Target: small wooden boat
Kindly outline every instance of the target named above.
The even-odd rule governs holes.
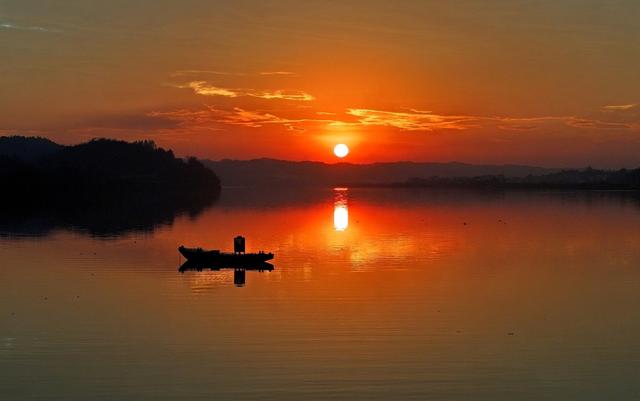
[[[274,258],[274,254],[261,251],[257,253],[238,253],[222,252],[218,250],[207,250],[200,248],[188,248],[181,245],[178,249],[181,255],[185,257],[190,262],[228,267],[245,267],[258,265]]]

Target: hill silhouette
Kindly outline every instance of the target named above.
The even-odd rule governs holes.
[[[640,169],[600,170],[588,167],[583,169],[564,170],[547,174],[537,175],[530,175],[523,177],[507,177],[500,175],[492,175],[469,177],[446,177],[412,178],[403,182],[393,183],[381,186],[402,187],[462,188],[497,189],[574,189],[597,190],[640,190]]]
[[[216,161],[204,160],[203,163],[216,171],[225,187],[252,187],[256,188],[271,187],[334,187],[338,186],[355,187],[415,187],[490,189],[553,189],[640,190],[640,169],[600,170],[591,168],[575,169],[557,169],[517,165],[478,165],[454,162],[448,163],[404,162],[361,164],[340,163],[332,164],[317,162],[297,162],[271,159],[237,160],[225,160]]]
[[[333,164],[306,161],[300,162],[266,159],[232,160],[227,159],[218,161],[203,160],[204,164],[217,172],[224,186],[255,187],[317,186],[322,187],[386,184],[403,181],[410,177],[466,177],[482,175],[501,175],[513,177],[544,174],[557,171],[556,169],[516,165],[476,165],[456,162],[446,163],[400,162],[362,164],[341,163]]]
[[[105,139],[98,139],[82,144],[65,148],[40,160],[39,167],[52,177],[56,183],[64,188],[72,186],[101,192],[116,189],[132,191],[149,190],[161,192],[181,190],[218,191],[221,184],[214,172],[204,166],[194,158],[190,158],[186,161],[175,157],[172,151],[156,147],[152,141],[143,141],[130,143]]]
[[[0,137],[0,176],[14,198],[22,198],[37,195],[48,198],[76,196],[84,193],[97,194],[108,197],[118,197],[125,191],[129,193],[153,192],[155,196],[181,191],[196,191],[200,193],[213,193],[219,191],[220,183],[216,174],[194,158],[184,160],[175,157],[172,151],[159,148],[151,141],[128,142],[105,139],[99,139],[73,146],[62,146],[51,143],[43,142],[42,138]]]
[[[172,151],[159,148],[152,141],[128,142],[104,139],[99,139],[73,146],[61,146],[41,138],[3,137],[0,141],[0,180],[4,189],[4,196],[0,198],[0,233],[5,228],[12,232],[23,232],[33,235],[46,232],[52,227],[63,225],[87,230],[96,235],[109,235],[135,230],[149,231],[159,224],[170,224],[176,215],[183,213],[197,214],[219,198],[220,182],[216,174],[194,158],[184,160],[175,157]]]
[[[65,147],[48,139],[40,137],[8,136],[0,137],[0,158],[23,161],[24,162],[32,162],[41,158],[56,153]]]

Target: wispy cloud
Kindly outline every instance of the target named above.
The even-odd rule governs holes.
[[[230,76],[256,76],[254,75],[263,76],[292,76],[297,74],[295,72],[287,71],[263,71],[255,73],[243,72],[238,72],[214,70],[187,69],[189,70],[178,70],[171,74],[171,76],[207,75]]]
[[[232,76],[246,76],[251,74],[239,72],[233,72],[213,70],[201,70],[194,69],[190,70],[182,70],[176,71],[170,75],[174,77],[184,76],[207,75]]]
[[[139,131],[146,131],[169,130],[181,127],[181,122],[167,117],[136,114],[132,113],[126,113],[124,114],[111,114],[93,117],[80,121],[71,128],[78,129],[98,129],[102,128],[109,129],[116,129]]]
[[[500,124],[502,125],[498,125],[498,128],[502,130],[510,130],[523,131],[534,130],[538,128],[539,127],[538,125],[530,124]]]
[[[530,130],[538,128],[542,126],[547,126],[551,123],[562,124],[569,127],[585,129],[632,129],[636,127],[633,123],[629,123],[617,121],[608,121],[599,119],[574,116],[541,116],[539,117],[485,117],[484,119],[490,121],[495,121],[500,129],[515,130]]]
[[[494,116],[492,117],[478,117],[483,123],[483,125],[492,125],[502,130],[525,131],[529,131],[534,130],[551,123],[564,124],[568,118],[569,119],[574,117],[552,116],[515,117],[503,116]]]
[[[302,120],[296,120],[284,118],[265,112],[245,110],[241,108],[235,108],[231,111],[221,110],[210,108],[211,117],[216,121],[234,125],[242,125],[250,127],[261,127],[266,124],[282,124],[289,125]]]
[[[638,105],[634,104],[623,104],[621,105],[607,105],[602,107],[601,110],[604,111],[627,111],[633,109]]]
[[[238,97],[245,96],[266,99],[276,99],[296,101],[311,101],[316,98],[310,94],[303,91],[291,90],[266,90],[225,88],[216,86],[211,84],[206,81],[192,81],[185,84],[174,85],[179,88],[187,88],[192,89],[197,95],[212,96],[220,96],[233,98]]]
[[[186,109],[179,109],[167,111],[152,111],[146,114],[150,117],[161,118],[166,118],[178,122],[183,125],[196,126],[207,124],[217,120],[212,118],[214,111],[215,110],[207,106],[205,109],[196,110]]]
[[[215,86],[209,84],[205,81],[193,81],[187,83],[183,85],[177,85],[178,88],[189,88],[193,90],[196,94],[208,96],[216,96],[235,97],[242,96],[242,92],[236,90],[223,88]]]
[[[278,116],[272,113],[263,111],[253,111],[247,110],[237,107],[230,110],[224,110],[209,106],[200,110],[181,109],[170,111],[155,111],[148,114],[148,116],[169,119],[180,122],[182,125],[203,126],[211,126],[211,124],[222,124],[242,126],[254,128],[258,128],[267,125],[282,125],[291,130],[301,132],[306,129],[302,125],[313,123],[330,123],[334,120],[307,118],[289,118]]]
[[[279,99],[299,101],[310,101],[315,100],[315,97],[308,93],[301,91],[294,91],[280,90],[270,91],[256,91],[247,93],[248,96],[251,96],[266,99]]]
[[[10,30],[30,31],[43,32],[59,32],[58,30],[43,28],[45,27],[35,26],[26,26],[18,25],[10,23],[2,22],[4,23],[0,23],[0,28]]]
[[[260,72],[259,75],[269,76],[270,75],[285,75],[283,76],[290,75],[295,75],[295,73],[288,71],[266,71],[264,72]]]
[[[184,125],[199,126],[210,126],[214,124],[223,124],[258,128],[270,125],[283,125],[290,130],[301,131],[312,125],[326,127],[349,126],[380,126],[393,127],[401,130],[416,131],[429,131],[437,129],[455,129],[460,130],[470,128],[472,123],[481,119],[473,116],[444,116],[425,111],[413,110],[409,112],[396,112],[366,109],[349,109],[341,116],[336,113],[316,112],[310,110],[311,114],[300,117],[285,117],[272,112],[247,110],[239,107],[228,110],[219,109],[208,105],[206,108],[198,110],[181,109],[172,111],[158,111],[150,113],[148,116],[166,118],[179,121]]]
[[[358,124],[365,125],[388,126],[411,131],[430,131],[436,129],[467,129],[471,123],[479,119],[473,116],[441,115],[436,114],[429,111],[411,110],[408,112],[401,112],[366,109],[347,109],[347,114],[358,118]]]
[[[524,117],[461,115],[445,115],[432,112],[413,109],[406,111],[397,111],[351,108],[342,113],[332,113],[312,110],[296,111],[297,116],[289,118],[293,110],[283,116],[270,111],[250,110],[239,107],[228,110],[208,106],[204,109],[196,110],[184,109],[149,113],[150,117],[159,117],[179,122],[181,126],[191,126],[208,127],[221,124],[258,128],[271,125],[281,125],[290,130],[301,131],[312,128],[321,129],[333,127],[388,127],[404,131],[469,130],[472,129],[526,131],[549,129],[560,126],[578,129],[599,130],[611,130],[640,129],[640,124],[634,121],[624,122],[573,116],[540,116]],[[224,88],[208,88],[213,92],[224,92]],[[232,96],[241,96],[234,91]]]
[[[566,124],[570,126],[578,128],[597,129],[629,129],[633,128],[633,125],[624,123],[614,122],[609,122],[592,119],[572,117],[566,120]]]

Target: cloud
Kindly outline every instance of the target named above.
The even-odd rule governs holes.
[[[231,72],[212,70],[178,70],[170,75],[174,77],[193,75],[209,75],[232,76],[246,76],[250,74],[239,72]]]
[[[295,121],[281,118],[272,114],[256,111],[248,111],[237,107],[231,110],[222,110],[208,106],[204,109],[200,110],[194,110],[182,109],[171,111],[155,111],[148,114],[151,117],[167,118],[171,120],[178,121],[193,125],[204,125],[212,123],[221,123],[233,125],[241,125],[251,127],[260,127],[266,124],[288,124]]]
[[[210,109],[212,115],[220,118],[216,121],[236,125],[242,125],[250,127],[260,127],[266,124],[290,124],[301,121],[299,120],[293,120],[280,117],[270,113],[255,111],[250,111],[239,108],[235,108],[231,111],[227,111],[214,109]]]
[[[260,91],[248,92],[246,95],[266,99],[279,99],[299,101],[310,101],[315,100],[315,97],[305,92],[301,91],[296,91],[277,90],[273,91]]]
[[[234,98],[243,96],[259,98],[271,100],[275,99],[297,101],[311,101],[316,99],[310,94],[303,91],[291,90],[267,90],[245,89],[236,89],[224,88],[213,85],[205,81],[192,81],[185,84],[174,85],[179,88],[191,88],[196,94],[206,96],[220,96]]]
[[[148,116],[154,118],[168,119],[179,123],[186,126],[198,126],[217,121],[212,118],[212,111],[214,110],[208,107],[205,109],[199,110],[179,109],[168,111],[152,111],[146,114]]]
[[[260,72],[259,75],[265,75],[263,76],[274,75],[295,75],[295,73],[288,71],[266,71],[264,72]]]
[[[170,111],[155,111],[148,114],[151,117],[164,118],[179,121],[181,125],[188,126],[210,127],[214,124],[223,124],[257,128],[269,125],[281,125],[292,131],[301,132],[305,131],[304,125],[319,123],[332,123],[333,120],[306,118],[289,118],[278,116],[269,112],[259,111],[251,111],[236,107],[231,110],[223,110],[208,106],[206,108],[199,110],[182,109]]]
[[[493,116],[495,117],[478,117],[481,119],[488,125],[495,124],[497,128],[502,130],[525,131],[529,131],[537,129],[544,124],[555,123],[564,123],[565,120],[571,117],[545,116],[523,117]]]
[[[359,118],[355,124],[376,126],[387,126],[409,131],[432,131],[438,129],[466,130],[473,128],[489,128],[493,127],[504,130],[525,131],[534,130],[549,124],[562,124],[570,127],[584,129],[632,129],[637,128],[637,124],[617,121],[610,121],[572,116],[544,116],[522,117],[494,116],[460,115],[441,115],[429,111],[411,110],[407,112],[402,112],[366,109],[348,109],[347,114]],[[332,124],[354,124],[339,121]]]
[[[597,129],[630,129],[634,127],[628,124],[615,122],[608,122],[590,119],[582,118],[572,117],[567,119],[566,124],[570,126],[578,128]]]
[[[91,118],[80,123],[76,128],[104,128],[142,131],[153,130],[163,130],[179,128],[181,123],[176,120],[160,116],[143,115],[137,114],[124,114],[122,115],[108,115]]]
[[[591,118],[572,116],[543,116],[539,117],[524,117],[520,118],[506,117],[500,117],[486,118],[489,120],[493,120],[500,124],[498,127],[502,129],[513,130],[529,130],[538,128],[540,125],[552,123],[559,123],[570,127],[584,129],[632,129],[636,126],[634,124],[617,121],[605,121]]]
[[[530,124],[531,125],[523,124],[514,124],[512,125],[504,124],[502,125],[498,125],[499,130],[500,129],[507,130],[516,130],[521,131],[534,130],[538,128],[538,125]]]
[[[5,29],[17,30],[26,31],[49,32],[59,32],[59,31],[37,26],[25,26],[17,25],[9,23],[0,23],[0,28]]]
[[[638,105],[634,104],[623,104],[621,105],[607,105],[602,107],[601,110],[606,112],[617,111],[627,111],[632,109],[636,107]]]
[[[216,70],[205,70],[191,69],[189,70],[179,70],[171,74],[171,76],[205,75],[233,76],[253,76],[257,75],[262,76],[290,76],[297,75],[293,72],[289,71],[264,71],[256,73],[237,72],[233,72]]]
[[[406,111],[396,111],[369,109],[349,108],[343,113],[334,113],[315,111],[311,108],[304,111],[291,109],[288,114],[295,113],[297,117],[290,117],[259,110],[249,110],[239,107],[228,110],[208,106],[199,110],[183,109],[149,113],[150,117],[163,118],[179,122],[181,127],[195,127],[208,128],[218,125],[229,125],[256,128],[272,125],[281,125],[292,131],[303,131],[312,127],[320,130],[332,127],[363,127],[367,126],[388,127],[404,131],[467,130],[471,129],[525,131],[549,129],[559,125],[579,129],[598,129],[602,130],[621,129],[639,129],[640,125],[633,122],[624,122],[569,116],[544,116],[522,117],[463,115],[445,115],[427,111],[413,109]],[[252,96],[245,93],[233,92],[233,96]],[[225,88],[209,88],[209,90],[219,92]]]
[[[471,123],[479,119],[473,116],[439,115],[429,111],[411,110],[408,112],[399,112],[368,109],[348,109],[346,114],[357,117],[359,125],[365,125],[388,126],[411,131],[431,131],[435,129],[454,129],[459,130],[468,128]]]
[[[208,96],[218,96],[233,97],[237,97],[242,95],[242,93],[235,90],[217,87],[209,84],[205,81],[193,81],[183,85],[179,85],[178,88],[189,88],[193,90],[196,94]]]

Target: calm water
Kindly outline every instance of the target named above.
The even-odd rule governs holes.
[[[152,226],[135,227],[111,233],[71,222],[60,224],[36,219],[5,224],[0,241],[0,400],[266,400],[339,400],[640,400],[640,204],[635,196],[611,193],[516,193],[496,194],[391,190],[347,190],[271,193],[226,190],[217,204],[201,213],[162,219]],[[233,235],[245,234],[249,250],[271,250],[277,254],[272,272],[247,272],[245,287],[234,287],[233,271],[178,272],[179,258],[176,249],[179,244],[231,249]]]

